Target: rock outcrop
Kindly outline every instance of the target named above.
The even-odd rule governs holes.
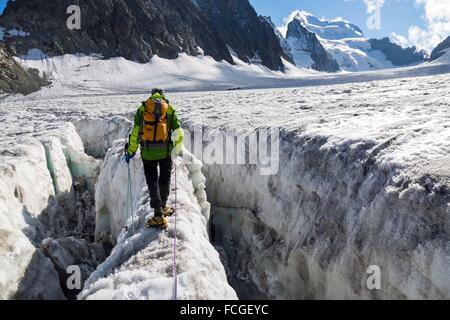
[[[225,1],[207,0],[194,1],[190,0],[98,0],[94,1],[64,0],[53,3],[43,0],[24,0],[9,3],[0,19],[0,25],[7,30],[20,30],[4,39],[15,55],[27,55],[31,49],[38,49],[50,56],[69,54],[97,54],[105,58],[119,57],[143,63],[147,62],[155,55],[169,59],[177,58],[179,53],[183,52],[193,56],[204,54],[212,57],[218,61],[224,60],[233,63],[232,53],[236,53],[239,58],[246,62],[261,63],[271,69],[280,70],[284,68],[281,57],[291,60],[284,52],[271,24],[259,16],[247,0],[229,0]],[[67,27],[67,21],[71,15],[66,11],[71,4],[80,6],[81,28],[72,30]]]
[[[436,47],[432,52],[430,56],[430,61],[433,61],[438,59],[443,56],[446,52],[446,49],[450,49],[450,36],[447,38]]]
[[[425,61],[426,53],[417,49],[416,47],[403,48],[395,43],[392,43],[388,37],[380,39],[370,39],[369,41],[371,45],[371,51],[377,50],[382,52],[386,57],[393,65],[398,66],[403,66],[410,65],[423,62]]]
[[[340,69],[338,64],[334,58],[329,54],[320,42],[316,34],[306,29],[299,20],[295,19],[288,25],[287,37],[286,37],[288,42],[291,47],[295,62],[299,66],[304,66],[304,59],[305,55],[312,60],[311,68],[319,71],[332,72],[336,72]]]
[[[30,49],[35,48],[39,49],[50,56],[79,53],[88,54],[99,54],[106,58],[119,56],[131,60],[142,62],[148,62],[153,55],[171,59],[177,57],[179,52],[185,52],[191,55],[197,55],[200,47],[207,54],[218,60],[233,61],[224,42],[218,35],[214,27],[190,0],[157,0],[153,1],[141,0],[99,0],[93,1],[63,0],[55,2],[50,2],[43,0],[22,0],[9,3],[0,19],[0,25],[6,29],[26,30],[27,36],[8,37],[6,41],[18,55],[26,55]],[[67,26],[67,20],[70,16],[67,12],[67,8],[72,5],[80,6],[81,29],[70,30]]]
[[[9,93],[18,93],[27,94],[38,90],[45,85],[49,83],[46,80],[40,77],[38,71],[34,69],[25,69],[12,58],[12,56],[3,43],[0,42],[0,92]]]
[[[214,24],[220,35],[224,40],[238,56],[242,60],[246,62],[259,62],[273,70],[283,70],[283,64],[280,57],[284,57],[286,60],[291,61],[290,57],[286,55],[274,30],[272,25],[263,17],[259,16],[251,5],[248,0],[230,0],[226,1],[220,0],[196,0],[198,7]]]

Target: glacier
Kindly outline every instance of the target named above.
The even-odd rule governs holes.
[[[169,85],[169,97],[179,112],[186,132],[196,125],[230,134],[258,132],[267,128],[280,130],[280,171],[272,176],[260,176],[256,166],[219,165],[177,160],[178,226],[178,270],[179,299],[208,299],[264,298],[277,299],[448,299],[450,295],[449,268],[450,158],[449,98],[448,94],[449,66],[445,59],[419,66],[375,72],[335,75],[309,74],[298,78],[265,73],[236,82],[237,74],[221,72],[220,84],[203,93],[209,80],[187,78],[181,87],[169,84],[176,74],[170,65],[165,69],[155,60],[167,77],[133,85],[132,80],[138,69],[138,64],[117,59],[98,61],[94,58],[67,56],[26,63],[53,69],[54,85],[29,96],[5,96],[0,100],[0,119],[3,125],[0,142],[0,286],[1,298],[46,299],[173,299],[173,217],[167,233],[143,229],[145,218],[152,214],[138,156],[130,166],[136,196],[133,200],[134,216],[128,216],[126,210],[127,166],[120,159],[136,106],[147,97],[146,86]],[[62,286],[66,266],[81,263],[84,285],[76,297],[68,295]],[[381,290],[369,290],[366,285],[367,270],[373,264],[381,268]],[[120,73],[134,67],[130,77],[111,77],[110,71]],[[76,78],[63,77],[66,69],[72,67]],[[105,85],[85,90],[88,82]],[[191,154],[201,160],[194,150],[185,150],[187,157]],[[245,90],[219,91],[242,86]],[[174,188],[170,200],[174,201]]]
[[[248,287],[253,297],[297,299],[444,299],[449,297],[449,252],[448,216],[450,212],[449,175],[449,98],[447,94],[435,95],[436,90],[445,90],[447,75],[435,77],[402,79],[344,86],[248,91],[233,93],[216,93],[212,100],[228,102],[208,118],[200,111],[187,108],[185,116],[192,123],[207,122],[207,128],[233,133],[242,130],[260,130],[269,124],[273,128],[281,128],[280,173],[269,177],[261,176],[254,166],[218,165],[205,165],[208,198],[212,205],[213,239],[225,256],[234,288],[244,288],[239,297],[248,298]],[[366,270],[373,264],[382,269],[382,290],[372,291],[366,288]],[[198,94],[189,99],[190,103],[209,104],[203,95]],[[281,100],[290,112],[279,112]]]

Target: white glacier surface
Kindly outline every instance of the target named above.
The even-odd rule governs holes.
[[[218,74],[199,80],[191,77],[173,81],[177,69],[165,61],[156,61],[164,77],[136,83],[141,66],[116,59],[101,61],[87,57],[66,56],[27,63],[43,64],[42,71],[54,63],[54,86],[26,97],[16,96],[3,97],[0,103],[1,136],[0,143],[0,235],[0,282],[2,298],[12,298],[24,285],[24,275],[31,270],[32,279],[48,279],[52,294],[36,292],[43,289],[35,285],[35,296],[61,298],[57,275],[37,249],[46,235],[38,222],[42,215],[61,221],[50,225],[64,225],[65,207],[72,205],[73,180],[82,178],[97,196],[98,239],[103,231],[110,231],[116,246],[111,254],[91,275],[79,297],[83,299],[171,299],[173,295],[172,261],[173,217],[167,234],[141,228],[145,218],[151,215],[139,158],[131,165],[135,191],[133,222],[124,212],[127,174],[126,167],[120,160],[124,140],[131,120],[138,104],[147,98],[149,87],[168,84],[170,98],[188,131],[189,125],[199,124],[208,129],[250,132],[268,127],[281,129],[280,171],[274,176],[262,177],[253,166],[203,166],[214,231],[213,242],[221,253],[230,282],[241,297],[298,298],[347,298],[368,299],[415,298],[438,299],[450,297],[449,267],[450,161],[449,65],[444,63],[425,64],[421,66],[364,73],[333,75],[311,75],[291,78],[280,75],[239,77],[230,67],[211,89],[244,87],[250,90],[195,92],[173,92],[205,88]],[[180,298],[236,298],[236,293],[228,284],[219,256],[209,241],[207,226],[209,207],[201,194],[203,177],[192,178],[197,169],[180,164],[178,173],[179,211],[179,275]],[[365,284],[367,267],[372,264],[381,266],[382,290],[369,292]],[[34,255],[40,269],[49,273],[40,275],[29,265]],[[108,159],[103,164],[89,155]],[[54,198],[63,208],[58,210]]]

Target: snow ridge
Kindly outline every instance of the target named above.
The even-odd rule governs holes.
[[[332,40],[338,40],[348,38],[363,38],[364,36],[362,30],[358,27],[348,21],[342,20],[344,19],[332,20],[333,21],[319,19],[310,13],[303,11],[298,11],[294,18],[302,23],[306,28],[312,32],[316,33],[316,35],[323,39]]]
[[[144,228],[146,219],[151,218],[152,212],[149,206],[149,198],[139,154],[130,165],[133,189],[133,194],[138,196],[133,199],[134,217],[128,217],[126,209],[127,164],[123,161],[124,141],[116,141],[106,156],[97,186],[96,200],[97,210],[97,238],[111,236],[116,245],[110,256],[91,276],[86,283],[84,291],[79,295],[79,299],[135,299],[156,300],[173,298],[172,257],[171,243],[173,242],[173,217],[171,218],[168,233]],[[178,287],[180,299],[236,299],[237,297],[233,289],[228,284],[224,269],[218,254],[210,243],[207,229],[210,208],[205,191],[205,179],[201,172],[201,163],[194,159],[191,163],[185,164],[176,159],[178,203],[177,249],[178,263]],[[174,189],[168,201],[174,205]]]

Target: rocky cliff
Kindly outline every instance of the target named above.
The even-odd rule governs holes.
[[[424,62],[425,60],[426,54],[424,51],[420,51],[415,47],[404,48],[394,43],[392,43],[388,37],[381,39],[370,39],[369,41],[371,45],[371,51],[376,50],[381,51],[392,64],[396,66],[404,66]]]
[[[90,54],[94,53],[99,54],[106,58],[119,56],[140,62],[148,62],[154,54],[164,58],[176,58],[179,52],[185,52],[191,55],[197,55],[201,49],[207,54],[218,60],[233,61],[224,42],[218,35],[213,25],[204,16],[190,0],[98,0],[94,1],[62,0],[55,2],[51,2],[44,0],[24,0],[14,2],[9,2],[3,16],[0,17],[0,25],[8,30],[12,29],[25,30],[29,35],[25,37],[8,37],[7,42],[16,53],[22,55],[27,53],[29,49],[38,48],[50,56],[79,53]],[[79,5],[81,12],[81,30],[68,30],[67,25],[67,8],[72,5]]]
[[[430,56],[430,61],[433,61],[441,57],[445,54],[446,49],[450,49],[450,36],[447,38],[436,47],[432,52]]]
[[[41,78],[37,70],[33,69],[25,69],[13,59],[10,53],[2,42],[0,42],[0,93],[18,93],[27,94],[39,90],[42,86],[47,84],[46,80]]]
[[[94,1],[64,0],[53,2],[42,0],[24,0],[9,3],[0,19],[0,25],[7,30],[20,30],[21,34],[7,37],[6,42],[13,52],[18,55],[26,55],[30,49],[37,48],[51,56],[80,53],[87,54],[99,54],[105,58],[120,57],[144,63],[149,61],[154,55],[173,60],[182,52],[192,55],[204,54],[213,57],[216,61],[225,60],[233,64],[232,52],[244,61],[261,63],[271,69],[276,70],[284,69],[281,57],[291,60],[284,52],[272,26],[264,18],[260,18],[247,0],[229,0],[225,1],[207,0],[98,0]],[[81,29],[70,30],[67,26],[67,8],[72,5],[79,5],[81,13]]]
[[[295,62],[299,66],[310,67],[318,71],[335,72],[339,71],[339,66],[335,59],[329,54],[320,42],[316,34],[306,29],[299,20],[295,19],[290,23],[289,23],[286,37],[289,44],[290,45]]]
[[[286,60],[291,61],[291,59],[284,51],[276,34],[270,22],[263,17],[259,16],[251,5],[248,0],[230,0],[226,1],[220,0],[196,0],[198,7],[214,24],[220,35],[224,40],[238,56],[242,60],[246,62],[259,62],[273,70],[283,70],[283,64],[280,57],[284,57]]]

